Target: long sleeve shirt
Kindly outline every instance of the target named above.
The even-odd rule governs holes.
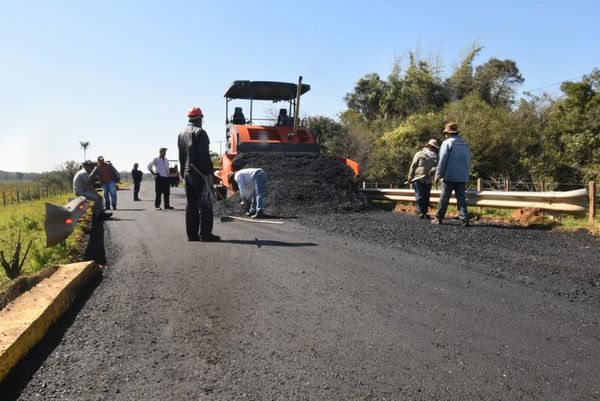
[[[182,175],[197,175],[199,173],[204,176],[213,174],[214,170],[210,156],[209,147],[209,139],[207,133],[201,127],[197,126],[191,121],[186,128],[179,134],[178,138],[179,160],[182,171]]]
[[[235,173],[234,178],[238,185],[240,197],[245,200],[251,199],[255,194],[255,176],[258,171],[263,171],[259,168],[245,168],[247,169],[242,169]]]
[[[459,135],[453,135],[442,142],[439,155],[439,160],[435,175],[436,179],[442,179],[448,182],[468,182],[471,164],[471,154],[469,144]]]
[[[162,177],[168,177],[169,175],[169,163],[167,158],[156,157],[149,163],[147,167],[150,172],[155,173]],[[155,170],[152,169],[153,166]]]

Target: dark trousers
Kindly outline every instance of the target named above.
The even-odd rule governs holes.
[[[185,189],[187,201],[186,210],[186,232],[189,239],[211,235],[213,227],[213,212],[210,192],[206,188],[204,181],[200,175],[185,175]]]
[[[155,177],[155,193],[156,191],[155,206],[156,208],[160,207],[161,203],[161,195],[165,196],[164,197],[164,206],[169,208],[170,204],[169,201],[170,193],[169,178],[160,176],[157,174]]]
[[[133,196],[134,200],[138,200],[139,198],[140,184],[142,183],[138,182],[134,182],[134,192]]]
[[[432,184],[428,184],[424,181],[418,180],[413,182],[413,186],[415,193],[415,197],[417,205],[417,214],[427,214],[429,206]]]

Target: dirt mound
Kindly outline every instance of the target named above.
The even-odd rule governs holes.
[[[253,152],[238,155],[233,162],[235,171],[245,168],[262,168],[268,177],[265,192],[265,208],[268,215],[289,216],[296,216],[310,214],[321,214],[344,211],[359,211],[368,208],[368,203],[365,197],[358,191],[358,183],[352,171],[344,164],[330,157],[318,154],[307,153]],[[243,212],[239,205],[239,194],[225,201],[220,201],[215,207],[215,215],[234,214],[238,215]]]
[[[555,224],[552,220],[545,216],[543,216],[541,210],[536,208],[526,208],[515,210],[511,216],[511,222],[519,225],[525,227],[551,226]]]

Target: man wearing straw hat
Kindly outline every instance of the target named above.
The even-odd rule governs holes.
[[[456,197],[459,214],[459,219],[463,226],[469,226],[469,220],[466,201],[466,186],[469,176],[471,164],[471,158],[470,145],[459,135],[458,126],[455,122],[450,122],[445,125],[443,133],[446,138],[441,144],[438,164],[435,175],[435,180],[442,179],[442,188],[435,219],[431,220],[433,224],[442,224],[447,208],[452,191],[454,191]]]
[[[417,213],[420,219],[429,218],[428,213],[433,177],[438,161],[438,155],[439,145],[436,139],[430,139],[426,145],[414,155],[409,171],[407,182],[412,183],[415,194]]]

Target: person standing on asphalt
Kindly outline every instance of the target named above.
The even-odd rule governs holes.
[[[442,188],[439,202],[436,214],[436,218],[432,220],[432,224],[442,224],[447,208],[453,190],[456,196],[459,215],[459,219],[463,226],[469,226],[469,220],[466,199],[466,186],[469,176],[471,164],[471,153],[469,144],[459,135],[458,126],[455,122],[450,122],[445,125],[443,133],[446,138],[442,143],[439,156],[439,160],[435,174],[435,180],[442,179]]]
[[[164,198],[164,209],[173,209],[169,201],[170,196],[169,175],[169,163],[166,154],[167,148],[161,147],[159,150],[159,157],[154,158],[147,166],[148,169],[155,179],[155,191],[156,195],[155,202],[155,206],[156,210],[161,210],[161,194]]]
[[[117,198],[116,183],[120,181],[120,177],[118,172],[111,163],[105,163],[103,156],[97,157],[98,164],[89,176],[92,183],[95,179],[99,180],[102,186],[104,194],[104,206],[108,211],[111,207],[111,202],[113,210],[117,210]]]
[[[239,192],[242,200],[242,205],[248,202],[250,207],[247,215],[256,218],[264,217],[264,190],[267,178],[265,172],[259,168],[247,168],[234,172],[228,173],[227,178],[229,184],[232,189]]]
[[[139,196],[139,194],[141,182],[143,178],[143,173],[142,171],[138,169],[139,165],[138,163],[134,163],[133,168],[131,171],[131,174],[134,186],[133,200],[136,201],[140,201],[138,194]]]
[[[415,153],[410,167],[407,182],[412,183],[415,194],[416,207],[419,218],[429,218],[427,213],[429,208],[431,191],[433,179],[433,175],[435,172],[438,161],[438,155],[439,145],[436,139],[430,139],[423,149]]]
[[[102,218],[107,219],[111,217],[112,213],[103,212],[102,202],[102,198],[91,183],[90,174],[94,168],[92,160],[87,160],[82,163],[82,167],[75,175],[73,179],[73,190],[77,196],[83,196],[87,199],[94,202],[93,209],[92,207],[94,218]]]
[[[202,129],[203,113],[199,107],[193,107],[188,112],[188,126],[178,135],[179,160],[181,169],[180,173],[185,183],[186,203],[186,230],[188,241],[194,241],[213,242],[220,241],[220,237],[212,233],[213,225],[213,211],[210,197],[214,170],[209,151],[209,139],[206,131]]]

